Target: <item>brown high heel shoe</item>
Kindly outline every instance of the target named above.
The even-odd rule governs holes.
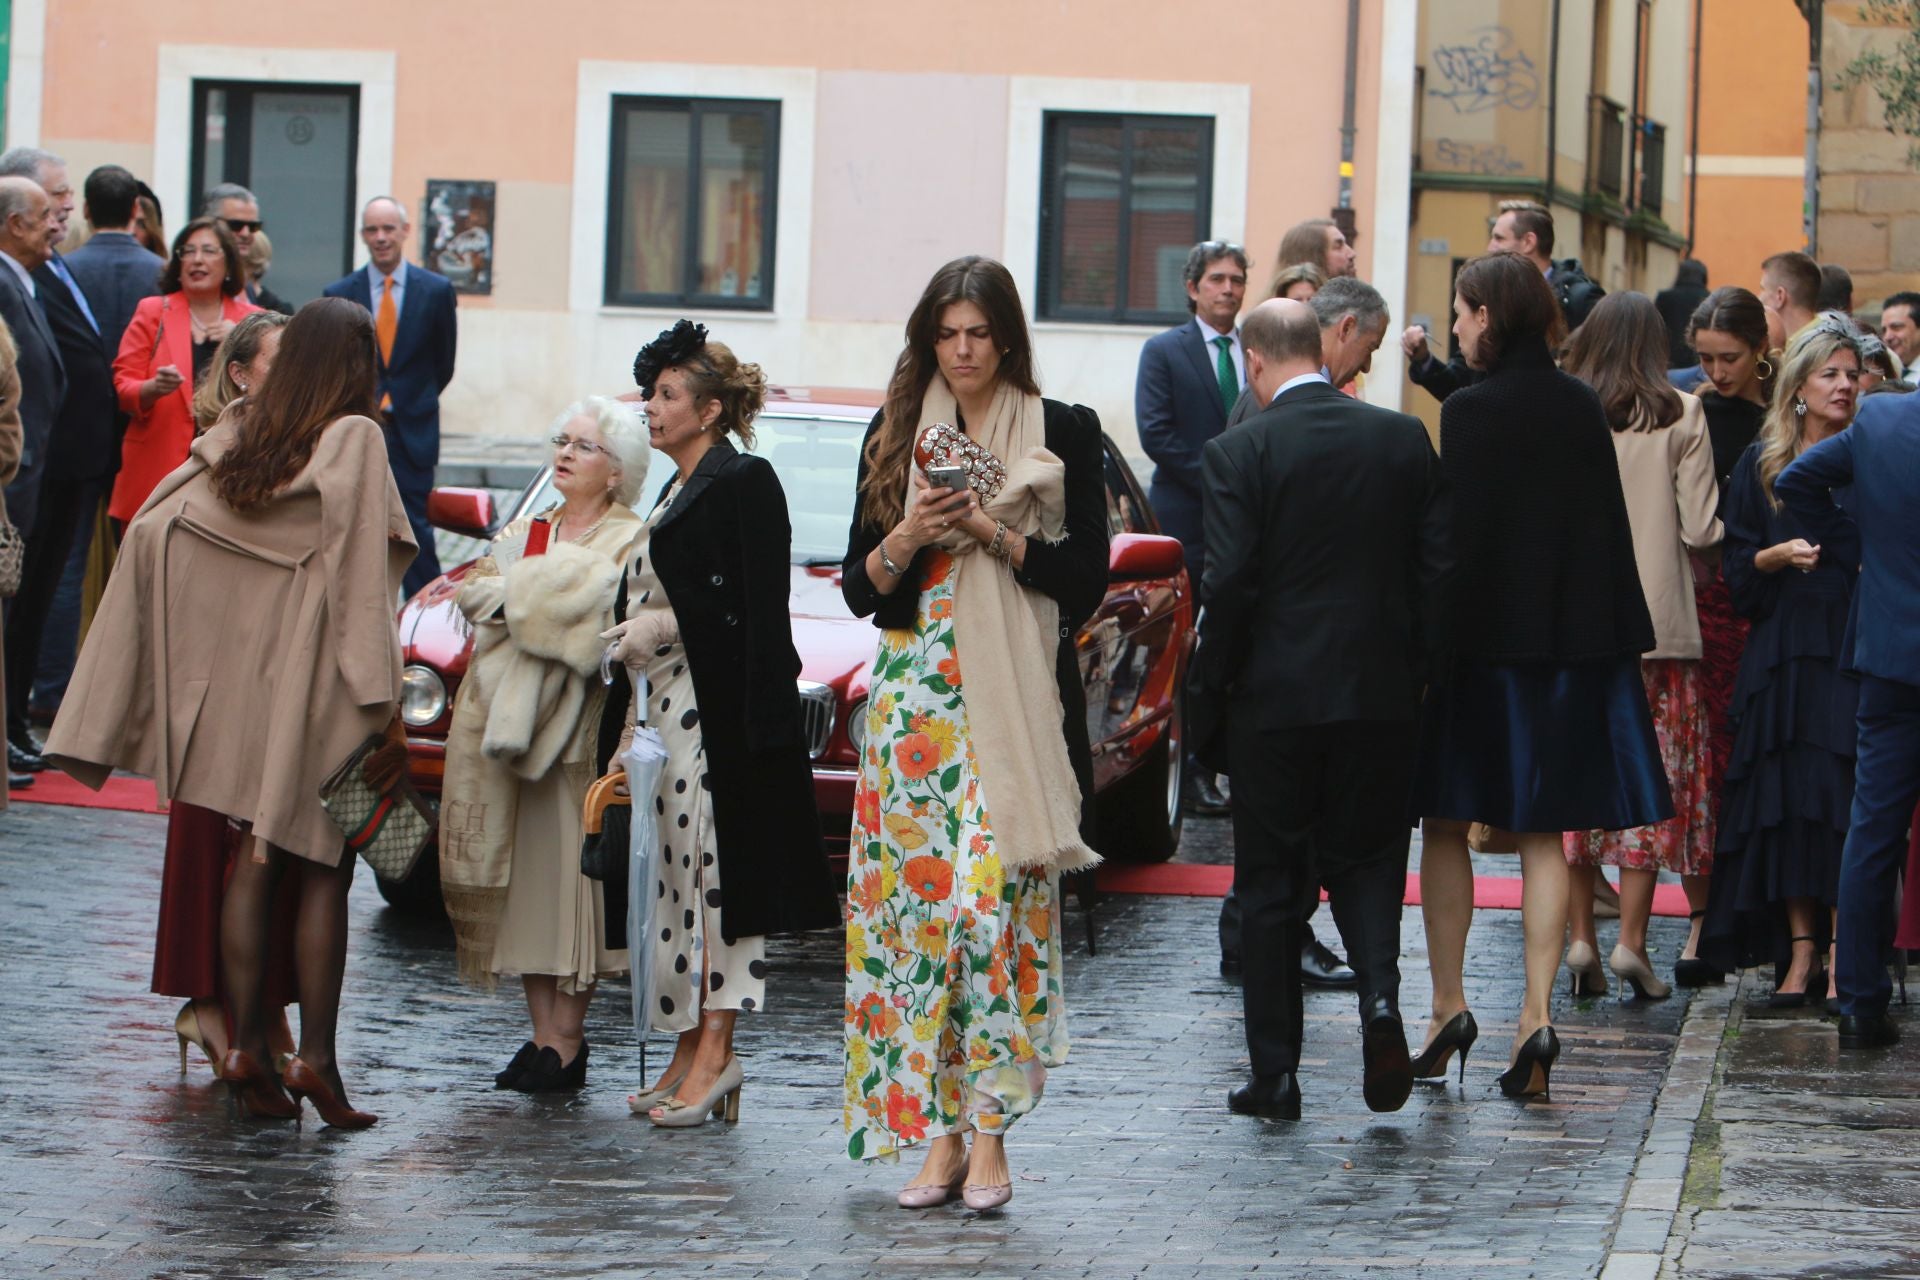
[[[330,1126],[343,1129],[364,1129],[376,1123],[379,1117],[375,1114],[356,1110],[341,1100],[322,1076],[306,1064],[297,1055],[288,1057],[283,1080],[296,1101],[303,1099],[310,1101],[323,1120]]]
[[[229,1085],[242,1113],[273,1119],[298,1118],[298,1104],[281,1090],[279,1083],[244,1051],[236,1048],[229,1050],[223,1062],[221,1076]]]

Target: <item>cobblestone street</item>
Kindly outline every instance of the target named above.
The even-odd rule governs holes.
[[[630,1116],[623,1101],[636,1073],[623,988],[609,989],[595,1009],[590,1087],[570,1100],[493,1092],[489,1076],[523,1037],[518,993],[476,994],[454,983],[450,936],[386,910],[363,871],[357,890],[342,1055],[357,1101],[383,1118],[359,1135],[235,1121],[196,1049],[184,1080],[176,1073],[170,1003],[146,993],[163,820],[141,815],[21,805],[5,817],[0,892],[10,966],[0,1005],[7,1045],[0,1071],[0,1273],[72,1276],[616,1275],[1225,1274],[1584,1276],[1600,1272],[1685,1004],[1555,1006],[1566,1049],[1550,1103],[1512,1104],[1493,1090],[1518,997],[1519,915],[1482,912],[1471,946],[1469,984],[1484,1030],[1463,1087],[1421,1087],[1402,1113],[1377,1117],[1364,1110],[1350,998],[1310,994],[1305,1119],[1296,1126],[1230,1116],[1223,1097],[1245,1069],[1237,990],[1216,975],[1213,899],[1110,897],[1099,908],[1100,955],[1086,957],[1076,905],[1069,918],[1073,1058],[1010,1144],[1017,1195],[1008,1213],[983,1219],[952,1208],[909,1214],[891,1203],[907,1168],[854,1166],[839,1154],[839,942],[823,936],[779,946],[771,1012],[742,1024],[747,1078],[742,1124],[669,1134]],[[1417,1037],[1427,1002],[1417,908],[1408,912],[1406,1009]],[[1190,842],[1221,844],[1225,823],[1192,823]],[[1654,945],[1670,957],[1679,923],[1658,921]]]

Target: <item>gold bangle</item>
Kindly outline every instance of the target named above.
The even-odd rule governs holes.
[[[997,558],[1006,559],[1009,553],[1006,547],[1007,526],[1001,521],[996,521],[996,531],[987,548],[989,554]]]

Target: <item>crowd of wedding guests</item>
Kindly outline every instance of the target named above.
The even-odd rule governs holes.
[[[1250,257],[1225,240],[1194,245],[1183,274],[1192,318],[1144,347],[1136,408],[1159,521],[1182,539],[1204,609],[1189,695],[1195,805],[1232,815],[1237,871],[1221,923],[1224,967],[1243,974],[1252,1078],[1228,1098],[1237,1113],[1298,1117],[1305,980],[1357,991],[1368,1106],[1388,1112],[1464,1063],[1479,1034],[1463,983],[1478,851],[1520,858],[1526,987],[1499,1088],[1521,1099],[1546,1092],[1561,1052],[1550,997],[1563,964],[1575,996],[1622,986],[1647,1001],[1771,961],[1776,1005],[1833,1000],[1843,1047],[1888,1044],[1893,894],[1920,785],[1920,518],[1906,491],[1920,461],[1920,402],[1905,394],[1916,296],[1888,299],[1879,337],[1820,300],[1843,282],[1797,253],[1767,259],[1757,290],[1706,287],[1696,263],[1660,298],[1604,291],[1554,248],[1546,210],[1510,201],[1455,282],[1449,359],[1418,326],[1399,337],[1419,383],[1442,400],[1438,449],[1419,421],[1356,396],[1392,321],[1337,223],[1316,219],[1288,233],[1265,300],[1245,308]],[[1068,1055],[1059,882],[1099,862],[1076,634],[1104,595],[1108,546],[1100,425],[1092,410],[1043,397],[1022,298],[999,262],[965,256],[927,282],[861,451],[841,583],[849,609],[878,627],[842,906],[818,834],[787,601],[790,531],[779,476],[751,447],[768,384],[761,369],[684,319],[638,353],[633,394],[576,401],[549,426],[554,503],[499,530],[451,597],[474,639],[449,730],[439,869],[463,978],[519,978],[530,1031],[493,1083],[530,1093],[580,1088],[588,1072],[587,1014],[599,983],[647,956],[643,1015],[676,1049],[628,1106],[665,1129],[738,1119],[744,1071],[732,1048],[738,1016],[767,1007],[768,936],[845,925],[844,1115],[849,1157],[925,1149],[900,1205],[1004,1206],[1014,1187],[1005,1142]],[[116,554],[45,746],[8,726],[18,768],[57,766],[95,787],[116,767],[152,776],[171,804],[153,989],[180,997],[180,1053],[198,1043],[246,1114],[364,1128],[335,1055],[355,852],[319,796],[349,760],[375,793],[397,794],[407,769],[394,600],[432,574],[423,509],[454,340],[446,281],[403,262],[406,210],[381,196],[362,215],[371,264],[286,316],[257,304],[262,220],[250,192],[219,187],[160,255],[139,246],[150,194],[112,165],[86,179],[90,256],[54,254],[73,197],[56,156],[0,156],[0,290],[13,344],[0,354],[0,461],[31,584],[8,613],[8,672],[26,725],[39,653],[14,661],[14,635],[51,615],[83,528],[100,527]],[[660,836],[655,884],[588,877],[581,862],[589,796],[609,786]],[[1399,1010],[1399,921],[1416,825],[1433,999],[1416,1053]],[[1646,940],[1661,875],[1677,876],[1693,922],[1678,960],[1656,966]],[[646,732],[666,755],[648,794],[627,785],[629,748]],[[1596,916],[1607,867],[1617,868],[1617,938],[1603,963]],[[1324,887],[1346,960],[1316,940],[1311,919]],[[628,888],[655,901],[649,935],[628,937]],[[658,493],[640,491],[654,453],[673,464]]]
[[[1920,627],[1910,591],[1920,583],[1920,521],[1893,493],[1920,460],[1920,400],[1911,399],[1916,295],[1888,297],[1876,331],[1856,320],[1849,273],[1788,252],[1760,263],[1758,288],[1707,288],[1705,268],[1689,259],[1660,296],[1606,292],[1571,259],[1555,260],[1552,215],[1536,203],[1509,200],[1491,221],[1487,252],[1457,273],[1448,359],[1420,325],[1400,335],[1413,380],[1442,402],[1437,455],[1417,421],[1351,399],[1388,325],[1380,296],[1353,279],[1353,249],[1332,221],[1304,222],[1286,235],[1267,299],[1241,316],[1250,260],[1238,244],[1197,244],[1185,268],[1193,319],[1145,345],[1135,404],[1161,522],[1184,539],[1205,609],[1190,691],[1191,805],[1233,815],[1237,874],[1222,916],[1222,972],[1243,973],[1252,1079],[1228,1098],[1243,1113],[1298,1116],[1302,983],[1357,989],[1368,1104],[1386,1111],[1466,1057],[1479,1033],[1462,984],[1476,852],[1520,855],[1527,987],[1501,1088],[1513,1097],[1545,1092],[1560,1051],[1549,995],[1563,965],[1572,996],[1607,994],[1611,980],[1644,1001],[1770,964],[1774,1007],[1824,1004],[1846,1049],[1893,1043],[1888,966],[1920,932],[1920,894],[1899,914],[1895,897],[1920,787]],[[1421,891],[1434,996],[1421,1049],[1411,1052],[1398,1011],[1398,918],[1410,843],[1404,814],[1422,827]],[[1691,926],[1672,965],[1656,965],[1646,942],[1657,882],[1677,878]],[[1324,888],[1349,960],[1320,944],[1308,922]],[[1614,945],[1603,953],[1595,917],[1618,916]]]

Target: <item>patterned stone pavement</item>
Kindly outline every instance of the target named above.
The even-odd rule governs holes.
[[[1495,1090],[1520,993],[1518,914],[1483,912],[1471,940],[1469,986],[1483,1030],[1463,1086],[1421,1087],[1403,1112],[1375,1117],[1360,1102],[1358,1040],[1349,996],[1309,995],[1305,1120],[1289,1125],[1229,1115],[1223,1097],[1246,1069],[1237,990],[1216,974],[1213,899],[1109,898],[1098,907],[1099,955],[1087,957],[1076,905],[1070,907],[1068,989],[1074,1049],[1039,1111],[1012,1134],[1016,1198],[1004,1215],[899,1211],[891,1198],[908,1169],[857,1166],[840,1155],[840,942],[829,936],[777,943],[770,1011],[743,1023],[744,1109],[740,1126],[668,1133],[629,1116],[623,1101],[636,1071],[623,986],[606,990],[589,1027],[596,1046],[589,1088],[574,1098],[532,1099],[492,1091],[490,1075],[524,1036],[518,996],[457,986],[448,934],[386,910],[366,877],[356,888],[342,1052],[356,1101],[384,1118],[360,1134],[235,1121],[197,1052],[182,1078],[170,1029],[173,1005],[146,992],[164,821],[152,816],[21,806],[0,818],[0,915],[7,979],[0,987],[0,1276],[566,1276],[1225,1275],[1596,1276],[1605,1265],[1688,1002],[1681,998],[1639,1007],[1601,999],[1554,1007],[1566,1048],[1551,1102],[1513,1104]],[[1428,1000],[1418,909],[1407,912],[1404,1006],[1418,1036]],[[1218,860],[1225,823],[1194,821],[1184,856]],[[1682,922],[1655,924],[1656,961],[1670,963]],[[1728,1231],[1703,1214],[1694,1224],[1695,1249]]]

